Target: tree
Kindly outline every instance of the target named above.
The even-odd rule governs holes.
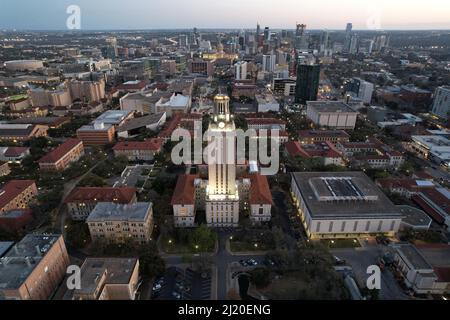
[[[106,182],[100,177],[94,174],[90,173],[79,182],[78,186],[83,187],[101,187],[106,185]]]
[[[190,235],[189,242],[192,249],[198,252],[207,252],[211,250],[214,246],[216,242],[217,238],[217,234],[209,228],[204,224],[199,227]]]
[[[265,288],[270,284],[271,280],[271,274],[269,270],[265,268],[257,268],[249,272],[251,277],[250,278],[251,283],[257,287],[255,288],[261,289]]]
[[[151,278],[163,273],[166,267],[165,262],[159,255],[155,243],[149,243],[151,244],[142,245],[139,251],[140,272],[145,276]]]

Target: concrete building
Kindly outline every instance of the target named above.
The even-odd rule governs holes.
[[[299,142],[302,144],[313,144],[319,142],[323,142],[328,141],[332,143],[343,142],[349,142],[350,136],[343,130],[298,130]]]
[[[209,77],[213,76],[214,72],[214,60],[207,60],[199,58],[194,58],[196,59],[189,60],[188,63],[188,69],[191,74],[195,74],[202,75],[208,77]]]
[[[367,109],[367,119],[373,123],[377,124],[377,123],[385,121],[387,113],[387,108],[385,107],[373,106],[369,106]]]
[[[160,113],[165,112],[170,118],[174,112],[179,112],[188,113],[191,108],[192,102],[191,96],[181,94],[177,93],[173,93],[170,98],[161,98],[155,105],[155,113]]]
[[[143,91],[141,92],[129,93],[120,99],[121,110],[131,111],[136,112],[142,114],[149,114],[156,113],[156,109],[155,105],[164,98],[170,98],[172,95],[172,93],[163,91]]]
[[[28,95],[30,96],[33,106],[38,107],[48,106],[55,107],[67,107],[71,105],[73,101],[71,97],[70,92],[67,88],[59,88],[54,90],[50,90],[39,88],[32,89],[28,91]]]
[[[449,119],[450,107],[450,86],[443,86],[438,88],[437,88],[434,95],[434,99],[432,107],[432,113],[442,119],[447,120]]]
[[[347,93],[360,99],[366,104],[370,104],[372,99],[372,97],[374,90],[374,86],[372,83],[362,80],[364,79],[358,78],[352,78],[345,86]]]
[[[82,126],[81,128],[77,130],[77,138],[83,141],[83,144],[87,146],[102,145],[113,144],[115,137],[115,127],[110,124],[98,123],[94,123],[94,124]]]
[[[83,142],[78,139],[68,139],[63,143],[56,148],[48,153],[38,161],[41,170],[50,171],[61,171],[66,169],[70,164],[79,160],[84,154],[84,149]]]
[[[225,137],[227,132],[236,130],[235,125],[230,113],[229,102],[229,97],[224,95],[217,95],[215,98],[213,121],[209,124],[209,130],[213,131],[215,134],[223,136],[223,139],[216,140],[216,148],[223,150],[217,154],[215,159],[209,159],[208,172],[208,189],[206,197],[206,218],[208,226],[215,227],[237,227],[239,219],[239,200],[238,191],[236,185],[236,166],[233,161],[232,165],[228,159],[230,151],[235,152],[235,140],[231,147],[229,142]],[[217,144],[222,142],[222,145]]]
[[[280,105],[276,100],[273,95],[267,94],[262,94],[260,95],[256,95],[255,97],[258,107],[258,112],[268,112],[270,111],[278,113],[280,108]]]
[[[134,300],[136,296],[136,292],[139,285],[139,260],[135,258],[87,258],[83,263],[81,267],[81,288],[69,291],[64,295],[64,300]]]
[[[441,164],[447,167],[450,167],[450,140],[444,136],[434,135],[423,135],[421,136],[415,135],[411,136],[412,142],[409,144],[410,150],[414,152],[421,157],[429,160],[441,165]]]
[[[246,80],[247,78],[247,64],[249,64],[245,61],[239,61],[234,65],[235,75],[235,80]]]
[[[400,211],[363,172],[332,172],[316,173],[292,173],[291,194],[308,236],[313,239],[328,238],[349,238],[374,234],[383,234],[392,237],[399,229],[402,218]]]
[[[250,220],[254,223],[269,222],[271,219],[272,197],[269,185],[266,177],[258,174],[252,174],[250,177],[250,191],[248,197],[248,202],[250,206]]]
[[[72,100],[80,100],[84,102],[97,102],[105,98],[105,81],[102,79],[98,81],[82,81],[74,80],[68,81],[68,86]]]
[[[135,136],[140,134],[147,129],[155,132],[162,128],[166,122],[166,112],[145,116],[131,119],[126,122],[122,125],[118,127],[116,131],[118,138],[123,138],[127,139]]]
[[[11,163],[21,163],[22,160],[26,157],[30,155],[30,148],[26,147],[0,147],[0,161],[3,161]]]
[[[154,160],[155,155],[162,151],[163,140],[155,138],[156,139],[150,139],[143,141],[130,141],[120,142],[115,145],[113,149],[115,156],[126,156],[129,161],[150,161]]]
[[[175,227],[186,227],[190,228],[196,226],[195,219],[197,207],[196,204],[199,200],[196,196],[196,185],[200,183],[198,175],[181,175],[178,179],[172,198],[171,203],[173,209],[174,219],[174,223]]]
[[[0,190],[0,215],[4,212],[16,209],[25,209],[38,193],[37,187],[34,181],[30,180],[11,180],[6,183]]]
[[[144,202],[138,202],[130,204],[120,204],[109,202],[99,202],[92,211],[86,221],[88,225],[91,237],[94,242],[101,240],[111,243],[120,243],[129,240],[142,244],[150,242],[153,229],[153,212],[152,203]]]
[[[15,142],[20,141],[27,141],[33,138],[42,137],[48,136],[47,135],[48,126],[27,124],[0,124],[0,142],[2,140]]]
[[[68,211],[72,219],[76,221],[84,221],[99,202],[108,202],[122,204],[131,204],[137,202],[136,192],[136,188],[128,187],[77,187],[65,198],[64,202],[67,206]]]
[[[269,73],[274,71],[276,63],[276,55],[271,54],[269,55],[263,55],[262,58],[262,70]]]
[[[394,260],[397,268],[401,273],[406,284],[410,288],[417,294],[444,294],[450,292],[450,279],[441,279],[438,273],[417,248],[413,245],[408,243],[409,244],[396,244],[394,247],[395,251]]]
[[[342,102],[332,101],[307,101],[307,118],[311,120],[315,124],[319,126],[334,129],[338,129],[353,130],[355,127],[358,113],[346,104]]]
[[[37,60],[14,60],[12,61],[6,61],[4,64],[6,70],[11,71],[36,71],[44,68],[43,61]]]
[[[11,172],[8,162],[1,162],[0,160],[0,177],[6,176],[7,175]]]
[[[0,258],[0,297],[9,300],[45,300],[50,298],[54,293],[66,275],[66,271],[70,261],[62,235],[47,235],[29,234],[16,244]]]

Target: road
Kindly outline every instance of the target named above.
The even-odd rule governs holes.
[[[212,285],[217,289],[216,296],[218,300],[225,300],[227,297],[227,278],[229,271],[229,264],[243,260],[254,259],[261,263],[265,256],[265,253],[254,253],[235,255],[229,252],[226,247],[227,241],[232,234],[232,232],[217,230],[218,236],[218,247],[217,252],[211,255],[211,262],[217,269],[217,276],[215,280],[213,277],[212,281],[217,281],[216,286]],[[166,262],[167,265],[175,266],[185,264],[181,255],[168,255],[162,254],[162,256]]]
[[[355,248],[335,249],[331,250],[331,253],[339,258],[347,261],[347,262],[352,268],[356,279],[359,284],[363,288],[368,277],[367,270],[369,266],[377,264],[378,259],[382,254],[383,248],[377,245],[372,245],[361,248]],[[392,274],[392,272],[387,269],[381,273],[381,282],[380,299],[385,300],[403,300],[408,299],[408,296],[404,293]]]

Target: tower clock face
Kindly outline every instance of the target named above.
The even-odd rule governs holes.
[[[223,122],[221,122],[218,124],[219,128],[223,129],[225,127],[225,123]]]

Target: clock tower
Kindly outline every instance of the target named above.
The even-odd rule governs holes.
[[[213,142],[214,149],[210,152],[208,162],[208,185],[206,195],[206,216],[208,225],[215,227],[230,227],[238,225],[239,217],[239,198],[236,177],[236,164],[235,160],[236,154],[236,139],[234,135],[236,128],[232,117],[230,113],[229,101],[229,97],[225,95],[219,94],[214,98],[214,111],[213,118],[209,126],[209,131],[211,135],[210,143]]]

